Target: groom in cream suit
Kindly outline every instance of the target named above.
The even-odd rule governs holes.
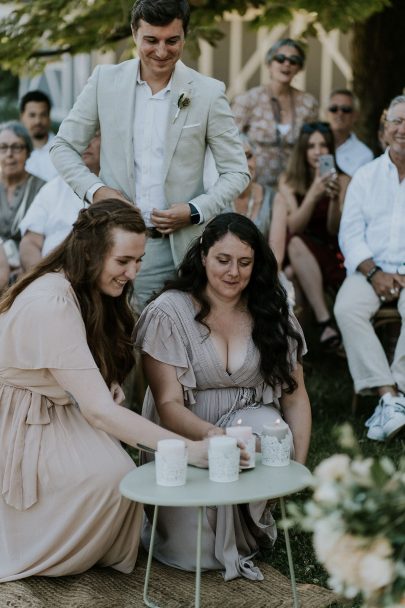
[[[145,260],[136,281],[135,291],[140,307],[172,275],[191,241],[202,232],[205,222],[223,210],[248,185],[249,175],[244,153],[222,83],[188,68],[180,61],[191,11],[186,0],[138,0],[132,10],[131,28],[140,58],[115,65],[97,66],[70,113],[63,122],[52,146],[51,157],[58,170],[78,196],[91,202],[117,196],[138,205],[149,229]],[[99,127],[101,134],[100,176],[93,175],[81,161],[81,154]],[[219,176],[216,182],[205,191],[203,183],[204,161],[207,147],[211,150]]]

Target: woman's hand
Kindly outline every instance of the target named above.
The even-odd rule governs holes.
[[[322,176],[316,173],[315,177],[308,191],[307,196],[311,198],[314,201],[318,201],[327,191],[328,184],[332,176],[329,174]]]
[[[123,403],[125,399],[125,395],[121,387],[118,383],[114,382],[111,385],[110,392],[115,403],[119,405]]]
[[[188,463],[194,466],[201,468],[208,468],[208,447],[209,443],[208,439],[205,439],[201,441],[192,441],[190,440],[186,441],[188,452]]]
[[[340,188],[340,184],[338,178],[338,174],[334,171],[329,177],[327,182],[326,185],[326,192],[331,199],[338,200],[339,198]]]

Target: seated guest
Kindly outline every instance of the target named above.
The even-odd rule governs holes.
[[[373,152],[362,142],[357,137],[353,131],[353,128],[358,117],[358,112],[356,108],[357,103],[354,95],[349,89],[337,89],[331,93],[328,106],[327,117],[334,135],[336,149],[335,151],[337,163],[341,170],[349,176],[353,176],[357,169],[361,166],[373,160],[374,156]]]
[[[301,358],[305,348],[301,331],[288,307],[286,294],[278,280],[277,263],[265,239],[252,221],[240,214],[224,213],[210,221],[199,239],[190,248],[180,266],[178,278],[167,283],[165,289],[143,312],[138,323],[136,343],[143,353],[144,368],[149,384],[143,407],[143,416],[195,441],[224,432],[224,428],[239,422],[252,427],[256,435],[261,433],[263,424],[271,422],[282,415],[291,429],[296,461],[305,462],[309,443],[311,418],[310,407],[304,384]],[[264,578],[251,559],[262,543],[274,542],[276,535],[275,524],[269,509],[265,502],[239,506],[220,506],[206,510],[203,523],[202,569],[224,569],[226,580],[241,576],[258,580]],[[191,532],[197,526],[197,509],[160,508],[153,556],[163,562],[187,570],[195,570],[195,535]],[[143,537],[146,545],[150,529],[146,521]]]
[[[134,319],[128,300],[145,248],[145,225],[138,210],[122,200],[107,199],[81,211],[70,235],[51,253],[7,291],[0,303],[0,536],[0,583],[34,575],[53,576],[77,574],[97,564],[112,567],[122,572],[131,572],[136,562],[143,507],[120,495],[118,486],[121,478],[135,466],[119,441],[135,446],[139,443],[154,448],[159,439],[178,436],[151,423],[135,413],[120,405],[124,397],[120,385],[134,363],[132,339]],[[190,463],[206,467],[207,451],[205,443],[187,440]]]
[[[17,122],[12,121],[0,124],[0,235],[11,269],[17,269],[20,265],[19,252],[18,248],[20,239],[19,225],[36,195],[45,182],[41,179],[27,172],[25,168],[25,163],[32,150],[32,143],[29,135],[24,126]]]
[[[55,135],[50,131],[51,121],[50,117],[51,105],[50,98],[43,91],[37,90],[30,90],[21,98],[20,105],[20,120],[29,133],[33,143],[33,151],[27,161],[26,166],[27,171],[37,176],[46,181],[50,180],[57,176],[58,172],[53,164],[49,154],[51,145]]]
[[[0,292],[7,286],[9,281],[10,275],[10,270],[6,254],[3,246],[0,242]]]
[[[345,273],[338,245],[337,236],[344,196],[349,178],[338,169],[320,176],[319,160],[322,155],[329,154],[334,155],[334,145],[333,134],[328,124],[323,122],[316,122],[303,125],[297,142],[295,146],[286,172],[281,181],[276,199],[281,196],[287,209],[287,222],[290,235],[288,246],[288,256],[294,275],[311,307],[320,330],[320,344],[327,349],[337,349],[340,345],[340,336],[332,321],[326,302],[324,290],[329,286],[337,289],[343,280]]]
[[[53,248],[61,243],[70,232],[79,212],[83,207],[83,202],[73,191],[63,179],[59,176],[47,183],[37,195],[20,225],[20,231],[22,238],[20,245],[20,255],[22,268],[26,271],[38,263],[41,258],[49,253]],[[95,135],[82,155],[83,160],[91,172],[98,175],[99,171],[100,147],[100,135]]]
[[[366,423],[368,438],[379,441],[390,438],[405,426],[405,306],[405,194],[405,95],[394,97],[389,106],[385,123],[385,137],[389,145],[385,153],[367,165],[359,169],[348,188],[339,236],[339,240],[348,274],[337,296],[335,307],[335,314],[342,336],[356,393],[375,392],[381,397],[374,413]],[[381,305],[386,303],[396,304],[402,320],[402,324],[392,364],[388,362],[383,348],[373,328],[371,320]]]

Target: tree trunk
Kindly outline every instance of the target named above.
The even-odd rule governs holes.
[[[360,137],[376,152],[381,152],[377,137],[379,121],[383,109],[387,107],[392,98],[403,93],[405,86],[405,46],[404,42],[405,20],[405,0],[392,0],[392,6],[379,13],[374,15],[364,23],[355,25],[353,29],[352,55],[352,63],[354,82],[354,92],[359,99],[361,108],[357,131]]]

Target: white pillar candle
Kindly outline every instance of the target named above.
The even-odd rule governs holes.
[[[288,426],[281,418],[277,418],[274,423],[263,425],[263,429],[262,434],[271,436],[275,437],[280,441],[288,435]]]
[[[185,451],[186,449],[186,445],[184,440],[174,439],[165,439],[157,441],[157,451],[163,455],[184,456]]]
[[[247,441],[251,438],[252,434],[252,427],[247,426],[235,425],[236,426],[227,427],[226,430],[226,435],[233,437],[234,437],[243,441]]]
[[[178,486],[186,484],[187,468],[187,450],[185,440],[169,439],[166,440],[161,440],[157,442],[157,450],[155,456],[155,461],[156,483],[162,486]]]
[[[237,440],[235,437],[225,436],[216,436],[209,439],[209,447],[211,451],[226,453],[231,451],[237,448]]]

